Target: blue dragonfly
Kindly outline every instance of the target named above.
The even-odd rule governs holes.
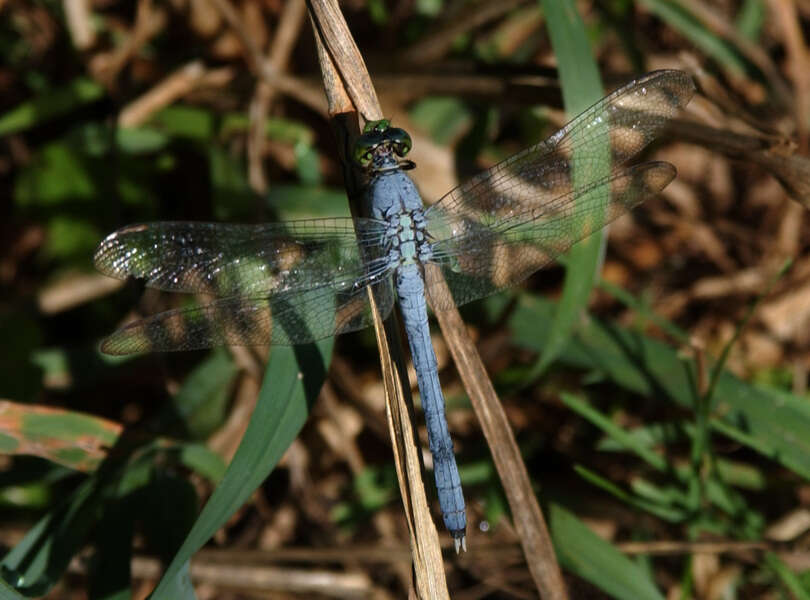
[[[371,324],[369,287],[384,318],[398,300],[412,356],[425,417],[437,491],[444,522],[457,547],[465,547],[466,510],[429,331],[427,305],[437,312],[491,295],[528,277],[584,238],[665,187],[677,173],[669,162],[647,162],[626,168],[621,165],[644,148],[691,98],[695,86],[687,73],[663,69],[634,80],[593,105],[552,136],[481,173],[426,208],[406,170],[415,165],[404,158],[412,147],[409,135],[386,120],[369,122],[355,144],[353,159],[368,175],[364,207],[369,218],[336,218],[253,225],[186,222],[155,222],[127,226],[109,235],[95,252],[95,265],[102,273],[122,279],[131,276],[144,279],[149,287],[170,291],[213,295],[216,299],[207,305],[171,310],[128,324],[102,341],[101,350],[111,355],[203,349],[219,345],[296,345],[363,328]]]

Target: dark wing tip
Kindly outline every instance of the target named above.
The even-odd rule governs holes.
[[[646,193],[655,194],[663,190],[677,175],[677,169],[670,163],[663,161],[652,161],[633,166],[631,169],[635,174],[640,176],[638,181]]]
[[[650,72],[634,81],[635,85],[647,84],[667,91],[672,106],[676,108],[682,108],[688,104],[696,90],[696,86],[691,75],[683,71],[674,69],[663,69]]]

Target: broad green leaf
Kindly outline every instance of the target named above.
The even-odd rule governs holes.
[[[168,421],[179,419],[189,434],[196,439],[204,438],[215,430],[223,421],[226,408],[229,390],[238,371],[229,353],[221,348],[213,351],[210,356],[197,366],[186,379],[180,390],[171,401],[161,420],[168,426]]]
[[[202,444],[184,444],[180,446],[180,453],[179,460],[183,465],[203,476],[215,483],[219,483],[225,475],[227,467],[220,455],[212,451],[206,446]]]
[[[0,401],[0,418],[5,426],[0,441],[3,453],[19,455],[35,455],[79,471],[90,472],[95,470],[107,454],[107,448],[114,445],[121,430],[121,426],[114,422],[97,417],[63,409],[31,404],[14,403],[9,401]]]
[[[0,116],[0,136],[4,136],[34,127],[54,118],[67,114],[83,105],[96,101],[103,96],[105,92],[103,87],[94,81],[84,78],[77,78],[64,87],[50,90],[30,100],[24,102]]]
[[[69,201],[90,201],[97,196],[99,183],[92,174],[86,159],[70,144],[64,141],[57,141],[44,147],[32,163],[19,173],[15,181],[14,195],[16,203],[23,207],[52,207]]]
[[[125,152],[132,154],[151,153],[162,149],[168,144],[169,140],[168,136],[164,133],[153,128],[147,127],[134,127],[132,128],[122,128],[116,129],[116,142],[119,148]]]
[[[651,466],[660,471],[665,471],[668,467],[667,460],[661,455],[653,451],[650,447],[639,443],[623,429],[591,406],[585,399],[571,394],[564,393],[560,396],[565,404],[601,429],[615,441],[632,451]]]
[[[348,217],[350,214],[345,190],[318,186],[294,185],[287,185],[281,184],[272,186],[267,196],[267,204],[278,211],[279,219],[283,221],[301,219],[332,217]]]
[[[222,480],[203,509],[187,538],[167,569],[153,595],[154,600],[181,598],[185,584],[183,566],[249,497],[272,470],[302,427],[325,378],[333,341],[329,339],[314,345],[273,348],[257,404],[243,439]]]

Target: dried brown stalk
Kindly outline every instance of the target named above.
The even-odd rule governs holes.
[[[268,111],[277,91],[261,79],[257,84],[255,93],[249,107],[250,127],[247,145],[249,182],[253,190],[260,195],[266,193],[268,188],[267,178],[263,166],[263,156],[266,137],[265,126]],[[273,68],[282,74],[285,70],[306,14],[306,0],[292,0],[285,4],[266,62]]]

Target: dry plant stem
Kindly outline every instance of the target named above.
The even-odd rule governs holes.
[[[249,182],[252,188],[257,194],[262,195],[267,192],[268,186],[267,178],[263,166],[263,158],[266,135],[265,130],[266,119],[269,108],[277,91],[263,80],[259,80],[256,86],[256,91],[249,107],[250,128],[247,144]],[[297,39],[306,14],[306,0],[291,0],[285,4],[267,59],[267,64],[280,73],[284,72]]]
[[[121,127],[134,127],[146,121],[152,114],[186,95],[196,87],[205,72],[205,68],[201,60],[193,60],[170,75],[160,83],[128,105],[120,112],[117,124]]]
[[[439,29],[405,51],[401,57],[402,63],[419,64],[425,64],[436,61],[448,53],[459,36],[497,18],[521,5],[526,4],[526,0],[502,0],[498,2],[484,2],[476,4],[469,8],[465,7],[465,11],[455,15],[456,18],[448,21]]]
[[[217,9],[222,17],[234,31],[244,47],[247,54],[248,63],[257,75],[271,87],[295,99],[319,113],[327,115],[327,108],[321,90],[306,81],[279,72],[263,55],[259,45],[244,26],[236,10],[228,0],[209,0]]]
[[[550,537],[517,444],[505,413],[475,347],[457,310],[437,312],[437,318],[456,365],[479,420],[502,482],[529,569],[543,599],[563,600],[568,597]]]
[[[396,98],[396,103],[403,104],[431,94],[442,95],[460,95],[488,100],[495,100],[517,106],[544,104],[562,106],[561,94],[558,81],[536,74],[499,76],[493,75],[449,73],[428,73],[406,72],[396,74],[388,72],[375,76],[375,81],[382,96]]]
[[[91,13],[89,5],[89,0],[63,0],[62,5],[66,20],[67,27],[70,33],[73,44],[78,50],[84,51],[90,48],[95,42],[95,33],[91,21]]]
[[[365,66],[365,62],[350,33],[336,2],[325,0],[308,2],[318,40],[323,43],[341,79],[341,84],[360,116],[367,121],[382,118],[382,114],[377,96]]]
[[[82,274],[57,281],[42,288],[37,295],[37,304],[40,311],[46,315],[58,314],[112,293],[124,287],[124,282],[101,275],[89,274]]]
[[[668,134],[675,139],[697,144],[735,159],[755,164],[763,168],[778,180],[792,198],[810,209],[810,160],[805,156],[794,153],[786,144],[778,145],[776,140],[768,140],[761,137],[740,134],[715,128],[689,121],[675,119],[667,129]]]
[[[377,588],[365,573],[340,572],[321,570],[294,569],[288,566],[272,567],[260,565],[246,565],[233,563],[204,563],[194,560],[191,566],[190,572],[193,583],[220,586],[257,592],[281,592],[339,598],[388,598],[387,593]],[[161,569],[159,561],[149,558],[137,558],[132,562],[133,577],[155,579],[160,577]],[[71,564],[71,571],[76,571],[81,568]]]
[[[808,121],[810,113],[810,60],[807,47],[804,40],[795,3],[791,0],[770,0],[770,5],[784,34],[786,50],[789,58],[789,69],[794,83],[796,98],[795,107],[797,131],[799,137],[801,150],[805,153],[808,149]]]
[[[414,581],[411,592],[421,598],[448,598],[448,594],[438,537],[427,503],[422,478],[421,452],[415,437],[409,406],[409,394],[396,323],[393,317],[382,322],[370,287],[369,292],[380,356],[386,399],[386,408],[393,444],[397,472],[410,534]],[[379,119],[381,111],[362,58],[352,39],[337,3],[329,0],[308,1],[334,134],[336,135],[347,190],[352,203],[352,211],[357,214],[357,201],[362,195],[362,184],[350,159],[352,142],[359,133],[358,112],[366,119]]]
[[[101,63],[92,60],[91,66],[98,79],[108,86],[112,86],[119,73],[134,55],[154,36],[163,29],[167,20],[165,11],[153,8],[151,0],[139,0],[136,13],[135,23],[130,36],[121,44],[117,47],[108,60]]]
[[[766,542],[727,541],[709,542],[671,541],[662,540],[660,541],[638,542],[627,542],[615,544],[618,549],[627,554],[660,555],[707,554],[719,554],[752,551],[767,551],[772,549],[773,545]]]

